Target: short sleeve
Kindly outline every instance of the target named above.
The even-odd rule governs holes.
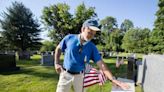
[[[61,49],[63,53],[67,47],[67,45],[66,45],[69,38],[69,35],[68,35],[64,37],[59,44],[59,45]]]
[[[100,55],[98,50],[96,46],[94,44],[92,52],[92,60],[96,63],[101,60],[101,55]]]

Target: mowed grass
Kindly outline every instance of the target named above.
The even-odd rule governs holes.
[[[17,66],[20,67],[20,70],[18,71],[2,73],[0,75],[0,92],[55,92],[56,87],[58,79],[58,74],[55,73],[54,68],[53,66],[41,66],[39,60],[40,62],[40,56],[38,55],[36,55],[30,58],[33,60],[31,60],[17,61]]]
[[[21,68],[20,69],[19,71],[9,72],[0,73],[0,92],[55,92],[57,85],[59,75],[56,73],[53,66],[44,66],[40,65],[40,61],[41,57],[40,55],[35,55],[31,57],[31,60],[23,60],[17,61],[17,66]],[[118,69],[115,68],[115,61],[117,61],[113,58],[106,58],[108,59],[104,59],[104,60],[109,68],[115,76],[120,77],[126,77],[126,61],[124,65],[123,65]],[[89,87],[87,90],[87,92],[110,92],[111,88],[111,83],[108,81],[102,86],[97,85],[99,84]],[[136,92],[142,92],[140,87],[136,87]],[[74,92],[72,88],[70,92]],[[92,64],[96,67],[97,69],[96,65]],[[62,58],[63,60],[63,57]]]

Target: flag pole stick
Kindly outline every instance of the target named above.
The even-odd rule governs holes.
[[[83,81],[82,92],[84,92],[84,83],[85,71],[86,66],[85,65],[87,61],[87,56],[85,56],[84,59],[84,69],[83,74],[84,72],[83,77]]]

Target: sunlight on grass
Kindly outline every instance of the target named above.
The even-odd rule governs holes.
[[[19,71],[10,72],[0,73],[0,80],[1,78],[0,85],[0,92],[55,92],[55,88],[56,90],[59,75],[55,72],[54,67],[55,66],[44,66],[40,65],[40,61],[41,57],[40,55],[33,55],[32,57],[31,55],[31,60],[18,60],[17,62],[17,66],[21,68],[20,69]],[[115,65],[116,59],[114,58],[105,58],[103,59],[109,68],[110,69],[111,69],[113,74],[120,77],[126,77],[126,64],[122,66],[121,67],[119,70],[116,70]],[[87,92],[99,92],[100,90],[103,92],[110,92],[111,88],[111,82],[109,81],[107,81],[104,86],[95,85],[88,88]],[[136,87],[136,92],[142,92],[141,89],[141,87]],[[94,63],[93,65],[97,67]],[[63,55],[61,58],[62,58],[63,61]],[[73,92],[73,90],[70,91]]]
[[[37,60],[41,59],[41,55],[34,55],[30,57],[32,60]]]

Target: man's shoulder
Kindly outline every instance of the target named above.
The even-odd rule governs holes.
[[[91,41],[89,42],[90,46],[97,46]]]
[[[88,44],[90,48],[91,48],[95,49],[96,47],[96,46],[91,40]]]
[[[77,39],[77,34],[69,34],[64,37],[65,41],[73,40]]]
[[[78,35],[76,34],[69,34],[65,37],[76,37]]]

